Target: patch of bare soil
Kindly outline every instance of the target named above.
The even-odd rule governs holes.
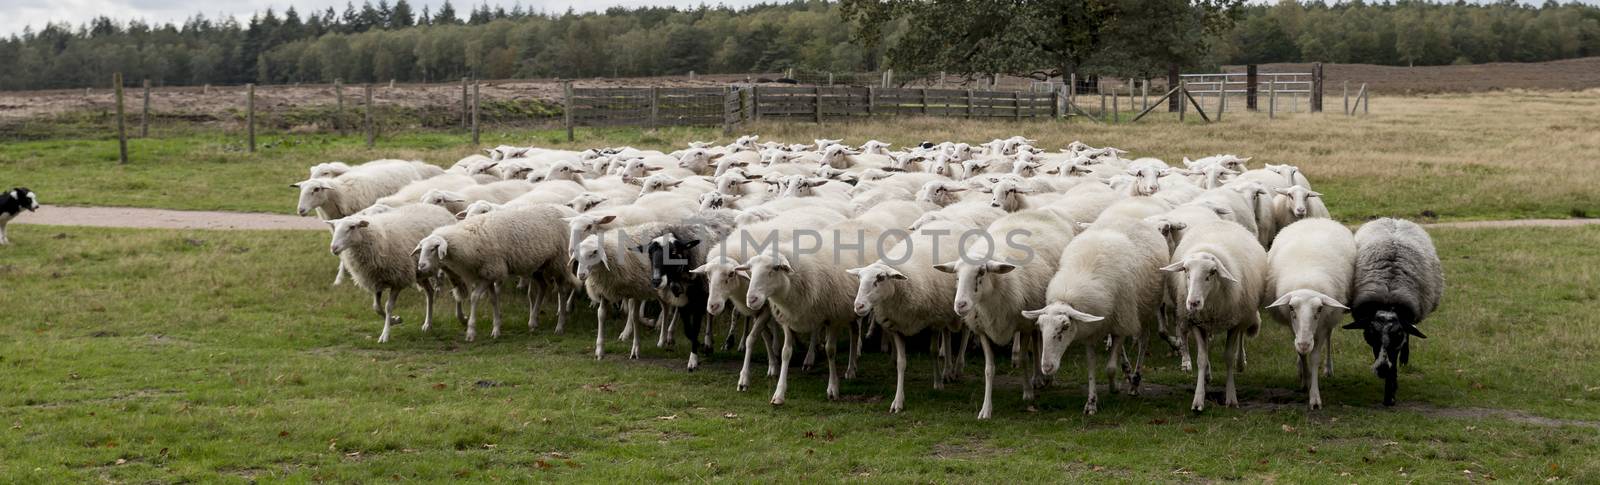
[[[43,206],[37,211],[20,215],[11,223],[46,225],[136,228],[232,230],[327,230],[327,226],[321,221],[314,218],[272,214],[206,211],[183,211],[139,208]]]

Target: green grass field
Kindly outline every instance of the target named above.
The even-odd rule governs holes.
[[[843,138],[855,144],[874,138],[904,145],[925,140],[962,140],[978,142],[1020,134],[1039,140],[1040,147],[1053,150],[1074,140],[1129,149],[1135,156],[1155,156],[1175,165],[1183,158],[1230,152],[1253,157],[1252,163],[1291,163],[1302,167],[1337,218],[1353,222],[1381,215],[1446,220],[1591,217],[1600,213],[1600,171],[1592,170],[1600,149],[1600,131],[1581,127],[1600,125],[1600,97],[1594,91],[1571,93],[1528,92],[1377,98],[1371,116],[1351,118],[1336,113],[1287,115],[1270,121],[1262,114],[1230,114],[1222,124],[1179,123],[1165,116],[1135,124],[1101,125],[1083,121],[978,122],[953,119],[909,118],[867,123],[762,123],[741,127],[738,134],[757,133],[771,140],[808,143],[815,138]],[[332,160],[356,162],[382,158],[422,159],[445,166],[476,150],[464,134],[441,132],[385,135],[374,150],[365,148],[363,138],[281,132],[261,135],[258,153],[246,153],[240,132],[192,127],[159,131],[156,139],[130,141],[132,164],[118,167],[115,139],[86,137],[83,130],[65,126],[57,138],[0,143],[0,184],[30,186],[48,203],[292,213],[296,193],[286,185],[304,178],[309,165]],[[669,150],[696,140],[728,142],[733,139],[712,128],[678,128],[656,131],[579,129],[577,143],[566,143],[563,130],[485,132],[483,145],[513,144],[576,148],[624,145]]]
[[[787,406],[768,406],[773,379],[757,377],[750,393],[735,392],[736,357],[721,351],[694,374],[682,370],[684,351],[646,347],[644,360],[618,358],[626,346],[609,339],[606,361],[593,360],[591,312],[583,310],[564,336],[550,334],[550,318],[530,336],[519,304],[507,305],[508,335],[466,344],[453,317],[422,335],[418,293],[406,293],[394,341],[380,346],[368,296],[351,287],[328,288],[334,265],[321,232],[225,232],[85,229],[12,225],[13,246],[0,248],[0,294],[7,321],[0,329],[0,450],[0,482],[491,481],[809,481],[874,480],[904,482],[1213,481],[1352,483],[1570,480],[1581,483],[1600,479],[1600,369],[1592,350],[1600,347],[1600,318],[1591,310],[1600,294],[1600,228],[1435,231],[1451,287],[1402,379],[1400,407],[1380,407],[1381,384],[1366,368],[1370,355],[1353,331],[1336,336],[1336,376],[1323,381],[1327,409],[1310,413],[1295,386],[1290,337],[1273,323],[1250,343],[1251,368],[1241,378],[1243,409],[1210,408],[1198,417],[1187,410],[1191,378],[1158,352],[1144,397],[1102,396],[1100,415],[1083,417],[1082,358],[1072,360],[1032,410],[1021,401],[1017,372],[1003,364],[994,420],[974,420],[981,395],[981,366],[969,362],[967,380],[933,392],[932,361],[915,354],[906,413],[888,415],[894,365],[881,353],[864,354],[860,378],[844,383],[842,402],[824,400],[822,371],[796,373]]]

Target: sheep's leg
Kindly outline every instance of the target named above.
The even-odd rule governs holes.
[[[1094,347],[1099,343],[1090,343],[1086,342],[1084,346],[1086,360],[1087,386],[1087,396],[1083,411],[1087,415],[1092,415],[1096,413],[1097,409],[1097,395],[1095,378],[1096,376],[1096,361]],[[1114,360],[1114,350],[1112,353]]]
[[[891,404],[890,413],[898,413],[904,409],[905,393],[905,380],[907,363],[905,343],[903,337],[898,333],[886,332],[886,337],[892,335],[893,340],[897,373],[895,396]],[[883,340],[890,340],[886,338]]]
[[[1188,329],[1193,339],[1191,350],[1194,358],[1196,381],[1194,395],[1191,406],[1191,411],[1200,412],[1204,411],[1207,376],[1209,369],[1209,359],[1207,353],[1207,347],[1206,338],[1203,330],[1197,327]]]
[[[968,329],[963,328],[961,341],[960,345],[955,354],[955,365],[953,371],[953,378],[958,380],[963,377],[964,367],[966,363],[965,353],[968,349],[973,332]]]
[[[891,340],[886,337],[880,336],[879,340],[880,344],[880,353],[889,353],[891,350]],[[866,333],[868,338],[870,338],[872,334],[877,333],[872,330],[878,327],[882,327],[876,321],[871,319],[871,315],[869,313],[869,325]]]
[[[394,289],[388,292],[388,297],[382,312],[384,322],[382,331],[378,339],[379,343],[385,343],[389,340],[391,328],[391,324],[394,320],[393,314],[393,310],[399,289]]]
[[[1397,356],[1397,365],[1394,367],[1398,368],[1398,364],[1409,364],[1409,338],[1404,342],[1402,343]]]
[[[10,244],[7,237],[5,228],[5,224],[0,224],[0,245]]]
[[[1177,327],[1177,333],[1180,337],[1177,343],[1177,347],[1180,357],[1180,369],[1184,372],[1192,372],[1195,368],[1193,361],[1192,348],[1189,346],[1190,342],[1182,337],[1190,331],[1188,326],[1180,323]]]
[[[1136,352],[1132,374],[1128,376],[1128,394],[1134,396],[1139,395],[1145,355],[1149,340],[1149,336],[1148,331],[1141,331],[1136,338],[1135,344]]]
[[[347,271],[341,258],[336,271],[336,277],[333,283],[334,287],[340,285],[344,282],[347,272]],[[5,240],[3,234],[3,230],[0,230],[0,243],[4,243]]]
[[[699,354],[702,349],[709,350],[710,346],[705,344],[699,336],[702,335],[701,327],[702,319],[705,315],[692,312],[689,314],[682,314],[685,334],[689,337],[689,359],[686,367],[690,371],[697,369],[699,360]],[[675,311],[674,319],[683,312],[679,309]]]
[[[779,365],[778,382],[774,394],[769,403],[775,406],[783,404],[786,391],[789,363],[792,357],[793,349],[793,333],[788,327],[782,327],[783,337],[782,356]]]
[[[464,312],[463,303],[464,298],[463,294],[468,292],[467,286],[452,272],[445,270],[446,278],[450,284],[450,291],[454,304],[455,312],[458,322],[465,326],[467,322],[467,318]]]
[[[604,354],[604,330],[607,313],[607,305],[602,301],[598,306],[596,313],[597,330],[594,353],[597,360],[602,359]]]
[[[1126,364],[1127,359],[1124,347],[1124,338],[1120,336],[1112,336],[1113,342],[1108,359],[1105,364],[1105,368],[1108,385],[1108,394],[1114,396],[1119,390],[1119,381],[1115,377],[1116,372],[1121,368],[1125,377],[1130,371],[1131,364]]]
[[[778,332],[779,327],[772,317],[770,313],[763,312],[757,319],[756,324],[762,328],[762,336],[765,347],[768,363],[767,377],[772,377],[778,375],[778,368],[777,366],[780,353],[781,344]]]
[[[476,308],[486,289],[481,287],[479,288],[473,288],[470,292],[468,298],[468,310],[465,339],[468,343],[474,341],[476,334],[475,329],[477,312]]]
[[[431,328],[436,294],[436,289],[432,280],[428,278],[422,278],[418,280],[418,285],[423,291],[425,295],[425,315],[424,320],[421,326],[421,331],[426,332]]]
[[[563,305],[559,298],[559,293],[557,303],[559,308],[557,325],[553,333],[560,335],[564,333],[564,327],[574,308],[575,301],[578,290],[575,288],[570,291]]]
[[[1300,390],[1307,390],[1309,385],[1309,380],[1308,373],[1310,372],[1309,365],[1308,356],[1302,354],[1297,356],[1297,366]]]
[[[542,285],[531,280],[527,287],[527,297],[529,306],[528,325],[530,333],[537,329],[539,310],[545,295],[544,289]]]
[[[372,305],[372,309],[377,315],[382,316],[387,320],[383,310],[383,298],[384,290],[380,289],[375,291]]]
[[[1021,348],[1022,336],[1022,332],[1019,331],[1014,333],[1013,340],[1011,362],[1013,368],[1017,368],[1024,359],[1023,358],[1024,349]]]
[[[634,300],[630,299],[625,299],[622,304],[622,309],[626,315],[624,327],[622,331],[617,338],[620,342],[627,340],[634,330],[635,323],[633,314],[634,310]]]
[[[1024,351],[1022,363],[1025,379],[1023,387],[1023,401],[1032,403],[1036,398],[1036,390],[1044,387],[1038,363],[1034,353],[1034,342],[1036,338],[1032,336],[1030,332],[1022,332],[1015,335],[1016,340],[1011,344],[1015,347],[1021,347]],[[988,337],[980,337],[985,340]]]
[[[1228,366],[1226,376],[1224,406],[1229,407],[1238,407],[1239,403],[1236,395],[1235,380],[1236,368],[1243,364],[1242,350],[1244,337],[1243,329],[1230,329],[1227,335],[1227,356],[1224,360]]]
[[[996,367],[994,361],[994,352],[987,336],[979,335],[978,340],[984,354],[984,375],[985,379],[983,403],[978,414],[977,419],[988,419],[992,417],[992,403],[993,385],[996,372]],[[1031,384],[1024,383],[1025,394],[1031,392]]]
[[[935,357],[936,369],[933,387],[936,390],[943,390],[945,381],[948,377],[946,368],[948,360],[948,332],[940,329],[937,333]]]
[[[764,330],[759,318],[755,318],[749,332],[744,339],[744,353],[743,364],[740,372],[737,386],[737,390],[742,391],[748,390],[750,380],[752,356],[756,339]],[[769,362],[772,354],[772,347],[768,344],[767,351],[769,358]]]
[[[1319,348],[1323,348],[1324,364],[1322,371],[1324,377],[1331,377],[1333,372],[1333,351],[1331,347],[1332,341],[1331,336],[1332,326],[1325,326],[1317,337],[1322,341],[1317,344]],[[1408,352],[1402,353],[1402,358],[1408,358]]]
[[[724,350],[741,351],[745,350],[740,345],[744,339],[740,339],[735,337],[742,335],[739,331],[739,327],[740,319],[736,312],[730,311],[728,314],[728,327],[727,336],[724,342]]]
[[[807,351],[802,364],[802,371],[810,371],[814,364],[819,337],[819,332],[811,332]]]
[[[499,299],[501,282],[495,282],[490,285],[490,295],[492,311],[492,319],[493,325],[491,333],[491,338],[496,339],[500,336],[502,327],[501,310]]]
[[[662,301],[657,316],[658,326],[657,324],[658,338],[656,344],[658,348],[665,348],[672,337],[673,326],[677,317],[674,309]]]
[[[1320,372],[1316,367],[1323,361],[1322,356],[1329,352],[1327,340],[1321,335],[1317,335],[1311,355],[1305,357],[1305,361],[1308,363],[1309,371],[1309,405],[1311,410],[1318,410],[1322,408],[1322,402],[1318,380]]]
[[[850,338],[847,359],[847,363],[843,378],[846,379],[854,379],[858,370],[857,365],[860,352],[861,342],[861,325],[863,320],[858,318],[852,322],[849,328],[850,332]]]
[[[835,358],[837,347],[835,331],[835,327],[830,325],[822,331],[824,338],[823,346],[828,372],[827,398],[830,400],[836,400],[840,398],[840,380],[835,368]]]
[[[640,336],[641,332],[636,328],[631,334],[631,347],[629,359],[636,360],[640,358]],[[638,325],[642,315],[639,313],[643,311],[644,305],[642,301],[637,307],[631,306],[627,309],[628,315],[628,320],[635,323],[632,325]]]

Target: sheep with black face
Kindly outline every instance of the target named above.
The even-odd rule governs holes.
[[[1397,365],[1409,363],[1409,337],[1428,338],[1416,327],[1436,309],[1441,300],[1445,284],[1440,261],[1430,237],[1422,227],[1410,221],[1382,217],[1363,225],[1355,234],[1357,250],[1354,289],[1350,307],[1355,321],[1342,327],[1363,331],[1365,339],[1372,348],[1375,359],[1371,369],[1384,381],[1384,405],[1394,405],[1397,388]]]

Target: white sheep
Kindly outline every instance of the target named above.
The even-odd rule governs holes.
[[[333,162],[321,163],[311,167],[308,179],[329,178],[333,178],[343,174],[351,170],[351,166],[342,162]]]
[[[944,380],[952,376],[954,364],[950,347],[951,334],[962,331],[963,325],[952,304],[956,280],[951,275],[935,270],[934,265],[959,255],[959,242],[971,231],[982,233],[975,228],[947,222],[936,222],[925,226],[894,246],[883,251],[877,260],[865,266],[848,269],[846,273],[856,278],[857,287],[852,308],[856,315],[864,318],[870,314],[894,341],[897,375],[895,397],[890,406],[890,413],[897,413],[904,409],[905,395],[906,348],[904,338],[931,329],[937,333],[942,351],[938,360],[938,376],[935,380],[935,389],[942,389]]]
[[[587,236],[577,244],[573,257],[576,261],[576,275],[582,282],[589,298],[599,304],[595,353],[596,359],[602,359],[607,303],[620,302],[626,317],[623,335],[631,337],[630,359],[638,359],[640,354],[640,335],[639,326],[644,320],[642,313],[647,302],[658,298],[658,293],[650,283],[652,269],[647,256],[633,249],[646,245],[666,232],[668,224],[664,222],[649,222],[644,224],[617,228]],[[656,325],[667,325],[667,321],[659,321]]]
[[[1038,345],[1036,328],[1033,322],[1022,315],[1022,311],[1043,306],[1045,289],[1056,271],[1062,249],[1074,238],[1075,226],[1062,212],[1054,208],[1013,212],[989,225],[985,237],[962,249],[961,256],[952,261],[935,265],[935,269],[956,275],[955,293],[952,301],[953,309],[978,338],[985,357],[985,379],[984,402],[978,415],[979,420],[992,417],[992,395],[995,370],[993,345],[1010,345],[1026,349],[1026,379],[1022,397],[1027,402],[1034,399],[1034,388],[1038,383]]]
[[[1196,362],[1196,386],[1191,410],[1204,411],[1205,389],[1210,367],[1207,349],[1208,335],[1217,332],[1227,332],[1227,345],[1224,357],[1228,372],[1225,390],[1224,406],[1234,407],[1238,405],[1234,381],[1235,368],[1243,363],[1243,339],[1258,332],[1260,321],[1259,308],[1270,301],[1263,301],[1267,263],[1266,252],[1244,228],[1231,221],[1217,221],[1190,227],[1171,258],[1172,263],[1161,270],[1172,273],[1168,279],[1169,301],[1174,310],[1178,332],[1192,337],[1189,350]]]
[[[536,326],[541,288],[571,287],[576,284],[566,270],[566,234],[558,228],[561,219],[574,214],[568,209],[554,204],[501,209],[467,219],[457,224],[438,228],[416,245],[417,266],[421,271],[442,270],[460,280],[469,292],[469,308],[465,338],[469,342],[475,339],[476,307],[485,294],[490,297],[493,319],[492,338],[498,338],[501,330],[501,316],[499,302],[500,285],[513,278],[528,278],[527,297],[530,311],[528,325],[531,332]],[[565,306],[558,301],[558,331],[563,328],[567,319]]]
[[[1267,307],[1269,316],[1290,328],[1293,334],[1294,347],[1299,356],[1298,366],[1301,385],[1309,390],[1309,406],[1314,410],[1323,407],[1317,376],[1324,371],[1331,374],[1331,333],[1348,309],[1357,253],[1355,240],[1350,230],[1332,219],[1305,219],[1289,225],[1279,232],[1268,254],[1266,297],[1274,299]]]
[[[388,163],[371,166],[362,165],[332,179],[313,179],[290,185],[300,190],[297,211],[303,217],[316,210],[323,219],[331,220],[346,217],[374,204],[381,198],[396,192],[414,181],[441,175],[444,171],[438,167],[417,162]]]
[[[379,214],[355,216],[327,221],[333,228],[330,252],[339,256],[342,267],[349,271],[356,284],[374,295],[373,308],[384,320],[384,327],[377,340],[382,343],[389,341],[391,325],[400,322],[393,312],[398,293],[409,286],[419,286],[426,295],[424,326],[431,323],[435,290],[432,282],[433,272],[419,269],[410,257],[413,247],[436,228],[453,224],[456,220],[449,212],[436,206],[420,205],[397,208]],[[386,290],[389,298],[384,300]]]
[[[1296,221],[1308,218],[1331,218],[1330,213],[1321,198],[1322,194],[1300,185],[1293,185],[1286,188],[1280,188],[1275,191],[1277,195],[1274,200],[1276,221],[1279,227],[1286,227]]]
[[[1166,258],[1166,243],[1155,228],[1141,220],[1117,217],[1101,217],[1090,229],[1079,234],[1063,249],[1061,260],[1045,294],[1045,307],[1024,312],[1023,316],[1035,320],[1042,338],[1040,370],[1046,375],[1052,375],[1059,369],[1062,356],[1071,342],[1081,342],[1085,352],[1088,389],[1084,412],[1093,415],[1097,410],[1097,395],[1095,387],[1096,359],[1093,351],[1108,335],[1113,340],[1110,354],[1104,366],[1111,392],[1119,388],[1114,372],[1118,369],[1124,339],[1134,338],[1136,362],[1131,370],[1124,370],[1130,394],[1137,394],[1148,331],[1157,328],[1162,277],[1158,270]]]
[[[671,193],[652,193],[638,198],[633,204],[594,210],[567,218],[569,233],[568,239],[572,252],[576,255],[576,244],[589,236],[610,228],[637,225],[652,222],[675,221],[688,216],[698,210],[699,203],[694,199]]]
[[[999,208],[992,206],[988,201],[976,200],[957,203],[935,211],[926,212],[915,221],[908,229],[915,231],[927,224],[937,221],[947,221],[969,226],[983,228],[1007,214]]]
[[[470,176],[455,174],[445,174],[439,176],[413,181],[391,194],[378,199],[375,202],[397,207],[405,205],[420,203],[428,192],[434,190],[459,191],[467,187],[475,186],[479,184],[477,180]]]
[[[434,189],[429,190],[421,199],[421,203],[442,206],[454,214],[461,214],[472,202],[485,201],[498,204],[507,203],[532,190],[535,185],[523,180],[504,180],[487,184],[464,186],[458,190]]]

